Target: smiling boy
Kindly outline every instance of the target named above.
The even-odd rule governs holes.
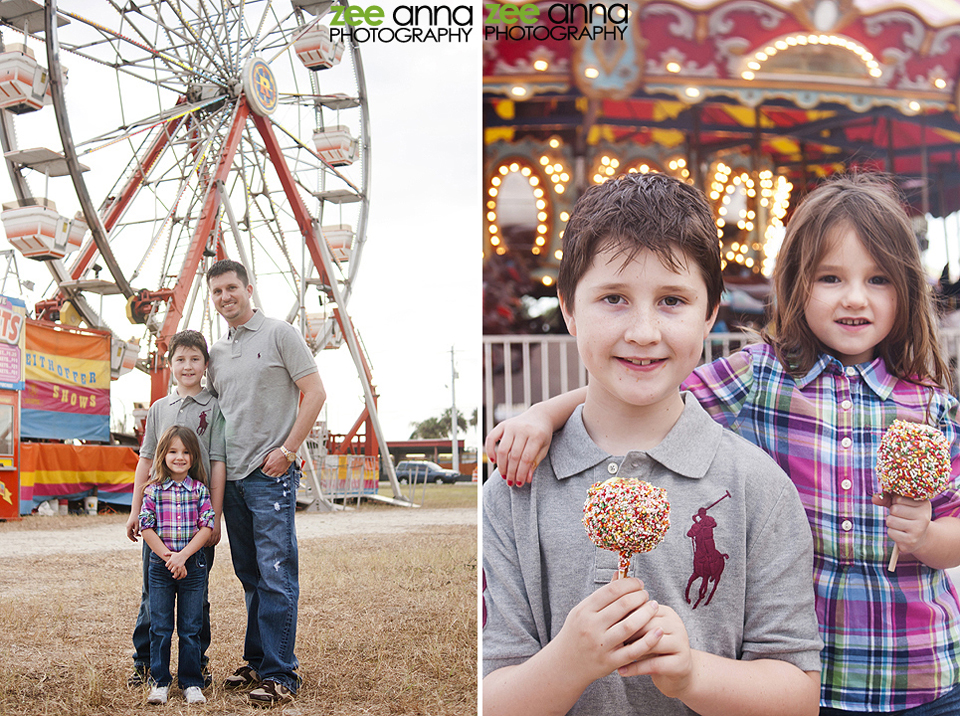
[[[814,715],[818,710],[820,638],[813,604],[812,539],[797,493],[785,475],[762,451],[719,426],[679,387],[698,362],[717,311],[722,285],[716,229],[708,206],[699,191],[662,174],[631,174],[592,188],[581,197],[566,228],[558,287],[562,312],[590,377],[585,403],[556,435],[530,486],[513,490],[501,479],[488,479],[483,492],[484,623],[483,638],[483,714],[739,714]],[[588,487],[612,476],[643,479],[668,490],[672,525],[663,543],[652,552],[634,556],[627,579],[613,581],[618,555],[592,546],[579,522]]]
[[[214,547],[220,541],[222,508],[226,475],[225,428],[218,402],[200,383],[210,360],[206,340],[197,330],[185,330],[173,335],[168,351],[168,361],[177,387],[171,394],[154,402],[149,409],[135,474],[130,516],[126,524],[126,532],[129,539],[136,541],[139,534],[139,515],[142,505],[144,488],[148,481],[158,440],[166,429],[174,425],[184,425],[195,431],[200,445],[203,463],[209,477],[211,501],[215,512],[215,521],[212,534],[205,548],[205,560],[208,570],[213,566]],[[150,661],[150,620],[148,578],[148,546],[143,544],[143,582],[140,606],[133,636],[134,648],[134,672],[128,680],[129,685],[139,685],[146,682]],[[203,623],[200,635],[202,664],[209,684],[206,652],[211,640],[208,598],[204,594]]]

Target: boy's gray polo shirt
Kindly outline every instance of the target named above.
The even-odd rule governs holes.
[[[300,394],[296,381],[318,370],[315,359],[301,334],[291,325],[283,321],[266,317],[258,309],[247,323],[233,329],[211,347],[208,375],[214,394],[218,397],[226,423],[227,463],[227,480],[242,479],[261,466],[269,453],[280,446],[288,436],[296,420]]]
[[[157,444],[161,436],[172,425],[181,425],[193,429],[197,436],[202,455],[202,460],[209,481],[211,473],[211,461],[226,462],[224,422],[217,399],[205,388],[195,396],[181,396],[175,391],[169,395],[154,402],[148,412],[143,440],[139,452],[139,457],[153,461]]]
[[[692,648],[735,659],[773,658],[787,661],[805,671],[819,671],[821,643],[814,605],[811,532],[795,488],[774,461],[755,446],[714,422],[690,394],[682,393],[686,407],[675,426],[659,445],[648,451],[632,451],[622,458],[610,456],[589,439],[579,407],[553,440],[548,456],[537,469],[531,485],[512,489],[496,474],[483,488],[483,562],[486,587],[484,592],[483,673],[526,661],[557,636],[569,611],[594,591],[611,580],[617,568],[617,553],[598,549],[588,539],[581,520],[588,487],[613,475],[640,478],[667,489],[671,524],[665,540],[651,553],[634,555],[628,575],[641,578],[652,598],[676,611],[685,625]],[[571,712],[579,714],[692,714],[681,702],[662,696],[648,677],[623,678],[615,673],[591,684]]]

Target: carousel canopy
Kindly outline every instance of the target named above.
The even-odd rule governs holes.
[[[776,232],[800,197],[826,175],[861,168],[894,173],[923,234],[923,215],[944,216],[960,209],[960,126],[957,95],[960,72],[960,3],[950,0],[751,0],[628,0],[617,4],[540,2],[537,22],[484,26],[484,115],[488,257],[521,247],[533,257],[531,274],[549,286],[559,258],[559,236],[576,196],[590,184],[623,171],[668,171],[698,185],[716,202],[719,236],[728,254],[742,254],[736,267],[759,278],[773,264]],[[523,185],[521,200],[507,187]]]

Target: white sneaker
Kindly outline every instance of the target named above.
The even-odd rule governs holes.
[[[186,703],[191,704],[197,704],[206,703],[207,700],[199,687],[188,687],[183,693]]]
[[[152,704],[166,704],[168,699],[169,686],[153,686],[147,699],[147,703]]]

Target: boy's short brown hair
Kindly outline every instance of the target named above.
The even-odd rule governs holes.
[[[187,329],[179,332],[171,339],[167,355],[168,360],[172,361],[175,353],[178,348],[194,348],[200,351],[204,358],[205,363],[209,363],[209,355],[207,343],[205,337],[199,331]]]
[[[662,173],[634,173],[624,175],[589,188],[578,200],[564,231],[561,262],[557,285],[558,295],[571,308],[577,286],[599,252],[608,248],[628,262],[644,249],[654,252],[667,267],[678,270],[680,258],[691,261],[699,268],[707,288],[708,316],[719,304],[723,287],[718,236],[711,208],[700,190]]]

